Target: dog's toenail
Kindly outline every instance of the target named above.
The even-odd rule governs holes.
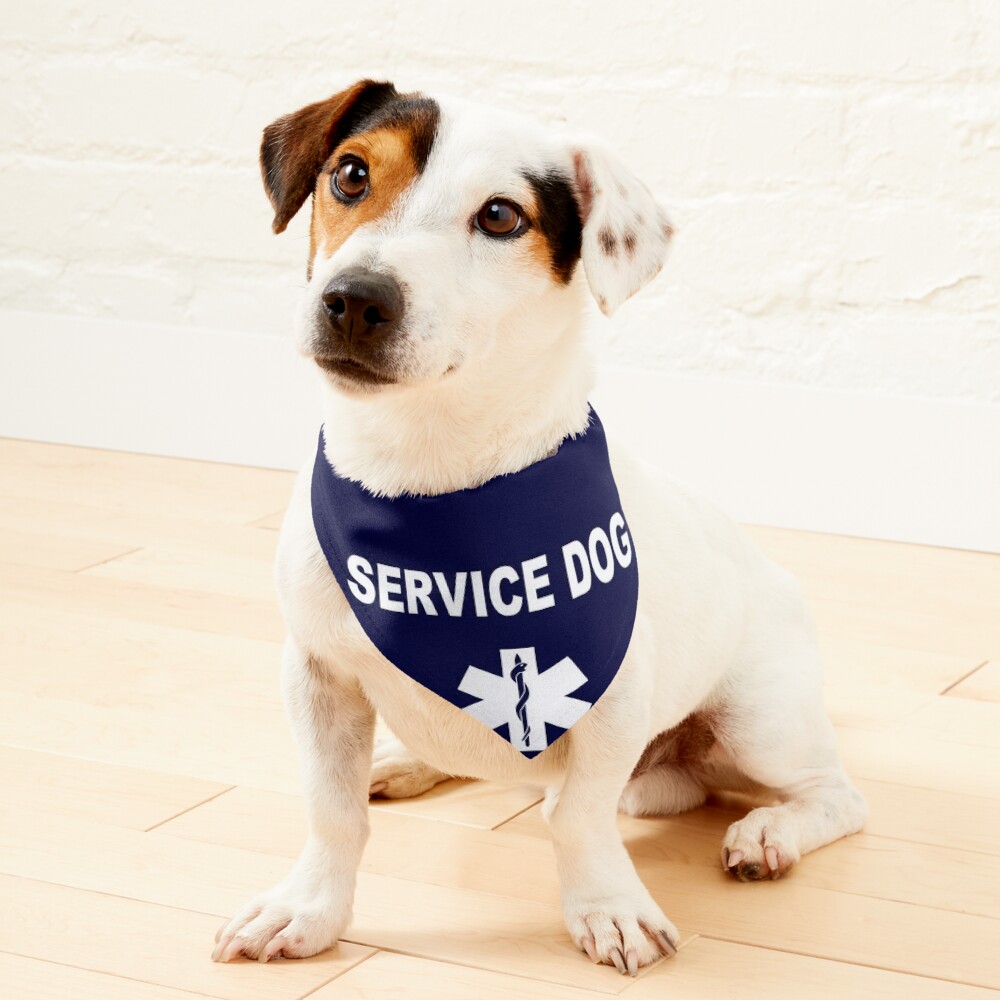
[[[657,939],[664,954],[668,957],[673,957],[676,953],[676,947],[664,931],[659,931],[657,934]]]

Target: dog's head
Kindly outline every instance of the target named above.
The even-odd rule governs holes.
[[[353,394],[391,386],[435,382],[489,359],[491,351],[520,352],[528,363],[544,347],[545,329],[568,306],[579,261],[602,312],[609,314],[658,272],[664,261],[673,230],[650,192],[614,154],[593,140],[574,141],[522,117],[460,101],[437,101],[418,94],[399,94],[391,84],[367,80],[282,118],[265,129],[260,153],[264,184],[275,211],[274,232],[282,232],[309,195],[313,195],[307,294],[299,347],[322,367],[337,387]]]

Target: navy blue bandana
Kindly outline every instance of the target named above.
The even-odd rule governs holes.
[[[326,460],[322,430],[312,480],[312,516],[322,551],[367,636],[389,661],[416,681],[479,720],[528,757],[536,756],[581,718],[612,682],[624,657],[634,626],[638,587],[636,556],[611,469],[603,426],[593,410],[585,434],[565,440],[555,454],[513,474],[498,477],[477,488],[430,496],[377,497],[358,483],[338,476]]]

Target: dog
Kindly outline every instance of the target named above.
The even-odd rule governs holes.
[[[714,790],[766,791],[770,802],[730,825],[721,847],[722,867],[741,881],[780,877],[806,853],[862,828],[867,807],[841,767],[833,729],[822,708],[820,660],[813,627],[795,579],[759,554],[728,519],[612,442],[613,470],[643,568],[634,628],[618,673],[606,691],[566,734],[532,759],[389,663],[366,635],[321,551],[311,513],[312,461],[300,476],[280,534],[275,578],[288,631],[282,662],[282,692],[302,759],[310,833],[301,855],[284,881],[250,902],[219,930],[213,959],[306,957],[333,946],[349,924],[370,796],[412,797],[453,775],[545,786],[544,811],[554,842],[566,928],[577,948],[628,975],[676,950],[679,933],[641,882],[617,831],[615,814],[665,815],[695,808]],[[312,195],[307,286],[297,332],[297,348],[315,362],[324,388],[325,461],[376,497],[437,496],[481,486],[545,460],[587,429],[594,368],[581,333],[587,294],[607,316],[662,269],[674,232],[662,207],[613,150],[595,138],[563,134],[514,114],[460,100],[399,93],[390,83],[365,80],[268,125],[260,149],[262,176],[279,234]],[[397,738],[373,750],[376,711]]]

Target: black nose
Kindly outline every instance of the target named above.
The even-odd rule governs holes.
[[[391,277],[359,269],[353,269],[340,273],[326,287],[322,295],[322,307],[332,332],[342,338],[348,348],[367,350],[387,339],[395,330],[403,312],[403,295],[398,283]]]

